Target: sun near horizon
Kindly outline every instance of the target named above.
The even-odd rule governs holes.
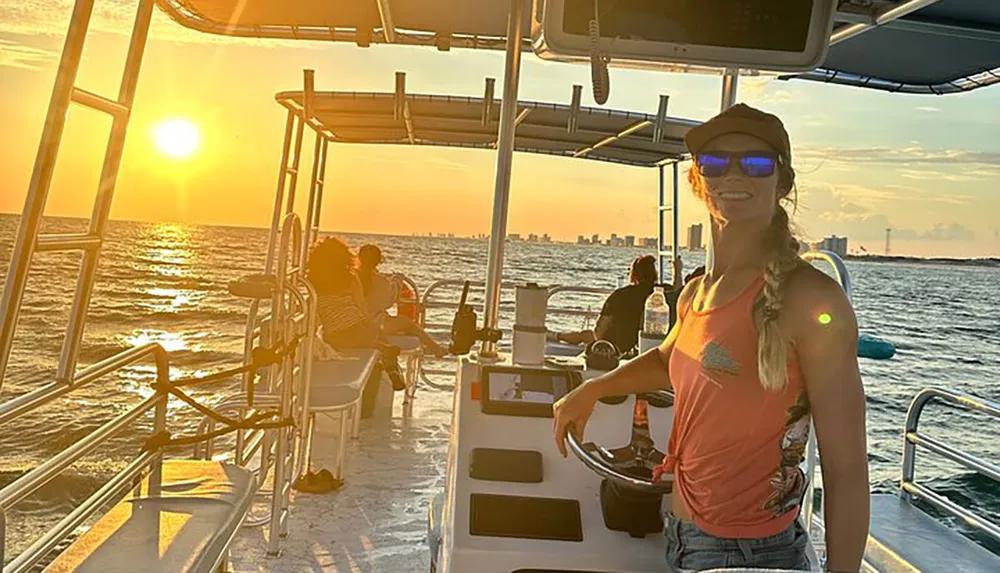
[[[189,158],[199,149],[201,142],[200,130],[194,122],[184,118],[171,118],[157,122],[152,129],[152,136],[157,149],[165,155],[171,158],[181,160]]]

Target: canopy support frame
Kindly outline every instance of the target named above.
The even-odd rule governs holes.
[[[497,156],[491,229],[487,273],[484,313],[484,329],[488,331],[496,329],[498,325],[500,294],[509,201],[514,141],[521,59],[524,0],[511,0],[508,23],[505,59],[505,72],[498,133]],[[483,340],[479,353],[482,358],[493,358],[497,356],[496,343],[489,340]]]

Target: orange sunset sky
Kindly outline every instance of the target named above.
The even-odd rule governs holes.
[[[497,77],[499,97],[503,73],[503,52],[391,47],[227,39],[188,31],[157,12],[142,72],[112,216],[117,219],[256,226],[269,223],[285,115],[272,98],[276,91],[301,88],[302,68],[315,68],[319,90],[392,90],[394,71],[406,71],[408,92],[481,96],[484,77]],[[783,116],[792,136],[800,184],[799,226],[809,240],[833,233],[850,236],[851,245],[881,253],[885,227],[892,227],[895,254],[1000,257],[1000,87],[954,96],[901,96],[819,84],[743,79],[739,99]],[[495,155],[488,151],[333,145],[331,149],[322,227],[329,230],[403,234],[430,232],[464,234],[489,233]],[[572,240],[579,234],[656,235],[656,171],[576,160],[517,155],[514,164],[509,232],[543,234]],[[71,6],[69,0],[3,0],[0,13],[0,213],[21,212]],[[54,215],[89,216],[110,120],[76,106],[71,112],[47,213]],[[659,93],[670,94],[670,115],[704,120],[718,109],[720,78],[612,69],[610,108],[655,112]],[[99,2],[77,84],[101,94],[115,94],[134,11],[133,2],[106,0]],[[568,103],[572,84],[590,85],[588,67],[543,62],[528,54],[523,67],[521,99]],[[189,158],[171,158],[154,143],[153,125],[170,118],[186,118],[200,130],[200,146]],[[705,217],[684,187],[682,193],[683,226]],[[585,90],[584,105],[595,105]]]

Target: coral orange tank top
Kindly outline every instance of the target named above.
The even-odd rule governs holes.
[[[674,473],[674,493],[679,495],[696,526],[710,535],[728,538],[759,538],[774,535],[785,529],[796,519],[807,481],[799,466],[806,448],[810,421],[810,410],[799,366],[793,352],[789,352],[788,381],[781,391],[767,391],[761,386],[757,369],[758,332],[752,318],[753,302],[763,286],[762,275],[738,297],[723,305],[700,312],[692,308],[685,315],[668,365],[675,396],[675,408],[669,447],[662,469]]]

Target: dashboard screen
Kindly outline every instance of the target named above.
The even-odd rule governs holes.
[[[616,38],[731,48],[799,52],[805,49],[813,11],[813,0],[598,0],[596,13],[602,38]],[[588,35],[589,22],[595,19],[595,2],[591,0],[564,0],[563,29],[567,34]]]
[[[574,387],[571,372],[562,371],[509,367],[483,368],[482,376],[484,395],[482,403],[483,413],[495,414],[551,417],[551,406]]]

